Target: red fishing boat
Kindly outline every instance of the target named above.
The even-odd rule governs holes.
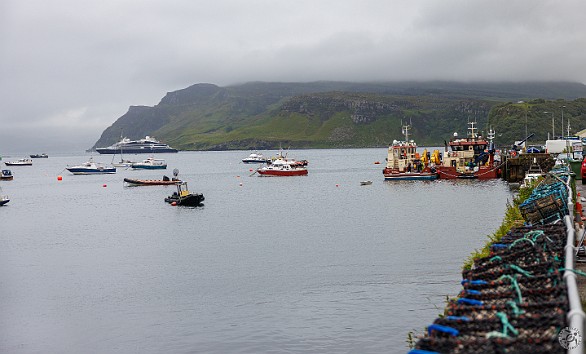
[[[270,164],[262,167],[255,171],[261,176],[300,176],[307,175],[308,171],[306,167],[298,164],[295,160],[289,160],[283,157],[279,157]]]
[[[458,138],[455,132],[454,137],[445,147],[445,151],[440,165],[436,168],[440,179],[492,179],[500,177],[500,164],[494,160],[495,149],[492,141],[494,137],[494,131],[490,130],[487,140],[477,134],[476,122],[468,122],[468,136],[465,138]]]

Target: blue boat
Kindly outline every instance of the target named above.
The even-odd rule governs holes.
[[[70,172],[75,175],[99,174],[112,174],[116,173],[116,167],[106,167],[100,163],[94,162],[91,157],[88,161],[80,165],[65,168]]]

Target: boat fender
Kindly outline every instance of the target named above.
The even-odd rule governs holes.
[[[447,316],[446,319],[452,321],[466,321],[466,322],[470,321],[470,318],[466,316]]]
[[[457,300],[458,305],[459,304],[471,305],[478,306],[482,306],[483,304],[483,302],[479,300],[470,299],[466,298],[461,298]]]
[[[456,329],[451,327],[435,324],[433,324],[428,327],[428,335],[431,335],[432,331],[436,331],[445,333],[454,336],[458,336],[460,332]]]
[[[471,280],[465,279],[461,281],[462,286],[463,285],[467,283],[471,284],[472,285],[487,285],[488,283],[487,281],[483,280]]]

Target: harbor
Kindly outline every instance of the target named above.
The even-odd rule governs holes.
[[[288,156],[309,161],[307,176],[266,178],[251,174],[257,166],[241,162],[251,151],[191,152],[158,155],[168,163],[168,170],[118,169],[115,174],[74,175],[63,170],[66,165],[89,160],[88,154],[50,154],[50,158],[35,160],[33,166],[12,169],[14,180],[0,182],[10,202],[0,208],[0,254],[4,285],[0,289],[3,334],[0,338],[0,351],[14,354],[37,352],[82,353],[89,347],[96,353],[124,352],[157,353],[165,352],[252,353],[276,351],[306,353],[332,353],[349,352],[369,354],[406,351],[406,332],[422,327],[435,316],[446,295],[455,294],[463,259],[484,242],[485,233],[503,220],[505,203],[513,196],[504,180],[489,180],[383,181],[382,166],[372,162],[385,159],[386,148],[362,149],[290,150]],[[205,195],[204,207],[173,206],[163,201],[177,191],[177,185],[128,187],[123,179],[158,180],[179,168],[179,178],[188,182],[189,192]],[[455,204],[461,209],[457,216],[437,214]],[[109,163],[112,157],[100,155],[93,159]],[[275,155],[275,151],[260,150],[266,156]],[[440,227],[449,219],[454,227]],[[460,225],[460,219],[475,221]]]

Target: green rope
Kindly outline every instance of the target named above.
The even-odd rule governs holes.
[[[511,325],[506,314],[502,312],[497,312],[496,315],[501,321],[503,325],[503,332],[502,332],[506,337],[509,330],[516,336],[519,334],[517,330]]]
[[[498,338],[511,338],[508,334],[509,330],[513,335],[518,336],[518,332],[509,322],[506,314],[502,312],[497,312],[496,315],[500,320],[503,326],[503,328],[502,332],[494,331],[490,332],[486,334],[486,338],[491,338],[495,337]]]
[[[509,249],[514,247],[517,243],[523,241],[527,241],[531,243],[532,245],[533,246],[534,246],[534,242],[530,239],[526,238],[520,238],[518,239],[512,243],[509,247]]]
[[[518,284],[517,279],[509,275],[504,275],[500,277],[499,280],[508,279],[511,283],[511,288],[513,288],[517,295],[517,303],[522,304],[523,302],[523,300],[520,288]]]
[[[501,257],[497,255],[498,256],[495,256],[491,258],[490,259],[491,262],[497,260],[503,261],[502,260],[502,258]]]
[[[530,231],[525,234],[524,237],[528,239],[532,239],[534,242],[540,236],[544,235],[544,231],[542,230],[532,230],[534,231]]]
[[[574,273],[579,275],[584,276],[586,277],[586,273],[582,271],[575,269],[569,269],[563,268],[559,268],[560,271],[570,271]]]
[[[525,311],[519,308],[515,302],[513,301],[508,301],[506,304],[510,306],[512,310],[515,317],[519,317],[520,315],[525,313]]]
[[[509,336],[497,331],[492,331],[486,334],[486,338],[489,339],[494,337],[499,338],[510,338]]]
[[[533,275],[529,272],[525,270],[518,266],[511,264],[509,265],[508,265],[510,269],[512,269],[525,276],[529,277],[533,277]]]

